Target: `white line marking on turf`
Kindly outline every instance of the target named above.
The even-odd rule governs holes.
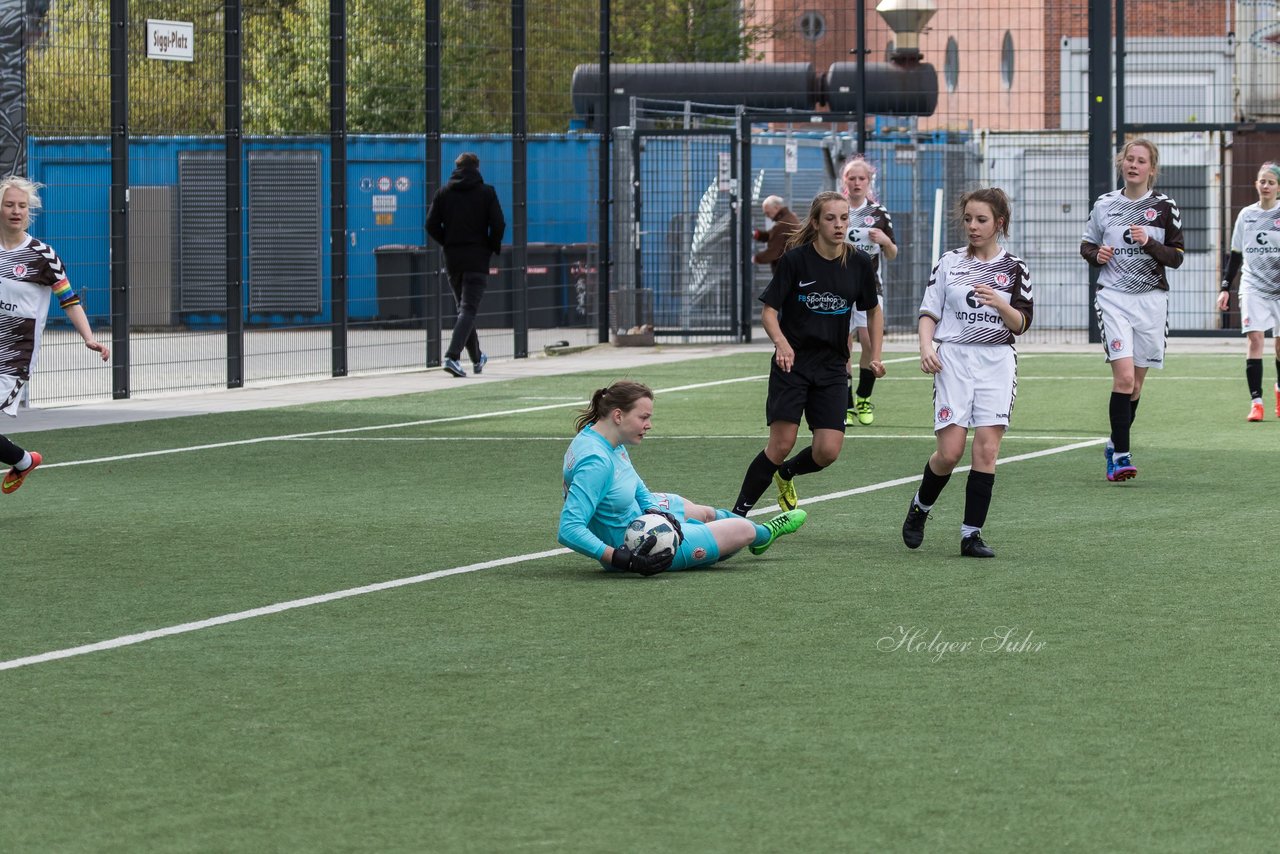
[[[0,662],[0,672],[133,645],[160,638],[188,633],[250,619],[381,591],[412,585],[445,577],[572,553],[568,548],[550,550],[491,560],[279,603],[201,620],[123,636],[108,640]],[[805,499],[805,506],[918,482],[921,475],[910,476]],[[1103,444],[1106,438],[1095,438],[1089,440],[1000,459],[998,465],[1038,458]],[[749,515],[754,516],[772,513],[780,508],[773,506],[755,508]],[[968,471],[970,466],[957,467],[956,472]]]
[[[580,399],[574,401],[454,416],[395,423],[270,436],[149,451],[80,460],[42,463],[42,470],[64,467],[114,462],[205,450],[211,450],[277,441],[293,440],[467,421],[567,408],[585,406],[590,402]],[[694,390],[744,382],[766,380],[768,375],[748,376],[690,384],[655,390],[655,394]],[[899,359],[894,361],[905,361],[909,359]]]
[[[309,437],[286,440],[302,442],[500,442],[545,441],[566,442],[572,438],[567,436],[438,436],[410,437]],[[768,434],[717,435],[647,435],[644,443],[661,441],[718,440],[738,440],[767,441]],[[880,440],[885,439],[926,439],[932,441],[936,436],[932,433],[919,432],[910,434],[894,433],[846,433],[844,441]],[[1022,440],[1027,441],[1080,441],[1096,438],[1088,436],[1040,435],[1005,435],[1002,441]]]
[[[571,406],[584,407],[590,401],[578,400],[568,403],[559,403],[462,415],[395,423],[258,437],[246,439],[125,454],[81,460],[42,463],[41,469],[94,464],[127,460],[280,441],[403,428],[467,421],[567,408]],[[707,382],[656,390],[655,394],[704,388],[735,383],[767,379],[766,375],[760,375]]]

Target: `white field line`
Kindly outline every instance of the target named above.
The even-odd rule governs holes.
[[[310,606],[420,583],[459,574],[570,554],[570,549],[560,548],[497,559],[278,603],[210,618],[122,636],[103,641],[0,662],[0,671],[9,670],[133,645],[160,638],[182,634]],[[918,482],[919,474],[805,499],[805,506]],[[1000,459],[1000,465],[1063,453],[1105,443],[1103,437]],[[754,516],[768,514],[778,510],[777,505],[755,508],[750,515]],[[956,472],[968,471],[969,466],[956,468]]]
[[[303,439],[458,422],[575,407],[585,407],[590,401],[576,400],[565,402],[439,418],[300,433],[258,437],[237,440],[79,460],[43,463],[42,470],[64,467],[96,464],[206,450],[210,450],[279,441]],[[655,390],[656,394],[703,389],[723,385],[764,380],[768,375],[755,375],[721,380],[696,383]],[[911,357],[888,361],[906,361],[916,359]]]
[[[544,441],[567,442],[573,437],[567,436],[458,436],[454,437],[433,436],[429,437],[309,437],[286,440],[304,442],[341,442],[345,441],[360,442],[501,442]],[[733,435],[648,435],[644,440],[646,444],[657,441],[721,440],[742,440],[767,441],[768,433]],[[888,439],[898,440],[925,439],[932,441],[936,438],[934,432],[903,434],[878,433],[870,434],[854,432],[845,434],[845,442]],[[1080,441],[1096,438],[1089,436],[1047,435],[1012,435],[1006,434],[1001,441],[1023,440],[1044,441]]]

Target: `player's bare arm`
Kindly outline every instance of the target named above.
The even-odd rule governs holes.
[[[927,315],[922,315],[919,320],[918,328],[919,346],[921,357],[921,370],[928,374],[936,374],[942,370],[942,364],[934,346],[933,339],[938,323],[936,319]]]
[[[793,349],[780,329],[777,310],[767,305],[762,308],[761,320],[763,328],[775,347],[775,353],[774,360],[783,371],[789,373],[794,364],[795,354]]]

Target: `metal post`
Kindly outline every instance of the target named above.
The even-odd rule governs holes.
[[[856,41],[857,63],[857,79],[858,95],[856,107],[856,116],[857,130],[856,135],[857,153],[865,154],[867,140],[866,127],[866,62],[867,50],[866,43],[865,0],[857,0],[856,7]]]
[[[1126,52],[1125,17],[1125,9],[1124,0],[1114,0],[1115,14],[1115,88],[1114,96],[1115,144],[1117,152],[1124,146],[1126,134],[1125,97],[1125,56]]]
[[[613,138],[611,130],[610,98],[610,0],[600,0],[599,15],[599,57],[600,79],[599,101],[596,112],[599,143],[598,159],[599,209],[597,264],[597,321],[598,343],[609,342],[609,300],[611,261],[611,160]]]
[[[243,233],[242,184],[243,142],[242,109],[242,9],[240,0],[227,0],[224,12],[224,100],[224,145],[226,284],[226,367],[228,388],[242,387],[244,383]]]
[[[130,397],[129,317],[130,313],[128,278],[128,190],[129,184],[128,153],[129,131],[128,124],[129,102],[128,55],[128,0],[111,0],[109,12],[111,20],[110,43],[110,118],[111,129],[110,153],[110,303],[112,334],[112,392],[114,400]]]
[[[29,4],[23,0],[0,0],[0,51],[11,60],[0,64],[0,91],[4,92],[4,110],[0,112],[0,175],[27,175],[27,79],[25,41],[27,34],[24,21]]]
[[[441,63],[441,0],[427,0],[425,7],[425,46],[424,131],[424,211],[428,208],[440,184],[442,154],[441,149],[442,110],[441,91],[442,84]],[[440,286],[443,266],[441,249],[431,241],[424,228],[422,244],[427,247],[427,312],[426,367],[437,367],[441,366],[441,310],[442,290]]]
[[[330,60],[329,64],[330,86],[330,132],[331,300],[332,322],[331,333],[332,375],[336,377],[346,376],[348,372],[347,178],[346,29],[346,0],[330,0]]]
[[[528,157],[527,152],[526,30],[526,10],[524,0],[512,0],[511,11],[512,113],[512,199],[513,292],[514,354],[516,358],[528,357],[527,230],[528,219],[527,200]]]
[[[747,248],[753,245],[751,234],[751,215],[754,210],[753,187],[747,177],[752,174],[751,141],[751,125],[749,115],[739,110],[738,137],[741,181],[739,226],[738,257],[736,265],[745,271],[740,279],[741,285],[735,290],[738,303],[739,341],[743,343],[751,343],[753,328],[752,311],[754,304],[750,290],[753,279],[751,263]]]
[[[1089,0],[1088,21],[1089,66],[1088,79],[1089,108],[1088,113],[1089,131],[1088,142],[1090,199],[1094,199],[1114,189],[1115,181],[1112,154],[1112,123],[1111,86],[1112,82],[1111,39],[1111,0]],[[1101,343],[1101,336],[1092,314],[1092,308],[1097,289],[1098,269],[1091,266],[1086,322],[1089,343]]]

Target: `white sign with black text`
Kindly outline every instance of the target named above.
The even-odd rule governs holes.
[[[190,62],[194,60],[194,23],[147,19],[147,58],[153,59]]]

